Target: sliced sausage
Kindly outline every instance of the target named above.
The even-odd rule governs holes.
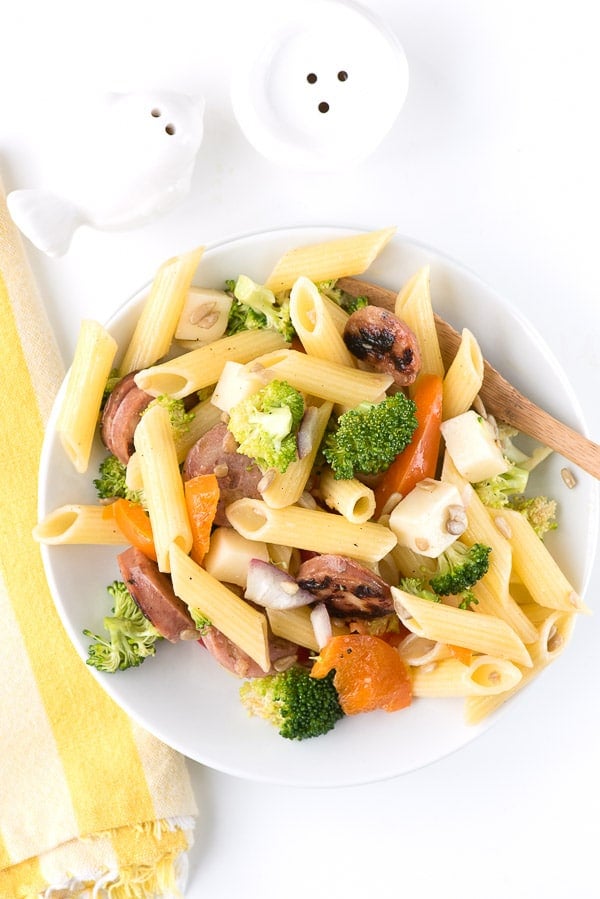
[[[110,394],[103,411],[101,426],[101,436],[104,444],[120,462],[126,465],[134,451],[134,433],[142,413],[153,399],[151,395],[140,389],[136,384],[134,379],[136,372],[131,372],[119,381]]]
[[[344,329],[343,338],[348,349],[355,357],[367,363],[379,371],[392,375],[396,384],[403,387],[414,382],[421,368],[421,355],[415,334],[403,321],[390,311],[376,305],[368,305],[356,311],[350,315]]]
[[[302,563],[297,574],[297,581],[302,589],[306,589],[326,604],[331,613],[336,616],[366,618],[378,617],[388,614],[394,610],[392,595],[389,585],[380,577],[370,570],[354,560],[341,556],[324,554],[312,558]]]
[[[261,495],[258,490],[258,484],[263,476],[261,471],[254,461],[247,456],[237,452],[237,445],[226,424],[219,422],[198,440],[188,452],[183,468],[183,479],[187,480],[201,474],[215,473],[219,484],[220,494],[215,519],[215,525],[231,526],[225,514],[226,507],[231,503],[244,497],[258,499]]]
[[[248,655],[214,626],[210,626],[203,632],[201,640],[209,652],[222,667],[242,678],[262,677],[267,673],[273,673],[275,669],[271,668],[271,672],[266,672]],[[269,646],[270,657],[272,665],[282,659],[287,658],[291,661],[297,659],[297,646],[285,640],[278,638],[271,638]]]
[[[131,547],[116,557],[123,579],[131,595],[143,614],[168,641],[175,642],[180,639],[189,639],[197,630],[186,604],[175,595],[170,578],[158,569],[158,565],[135,547]]]

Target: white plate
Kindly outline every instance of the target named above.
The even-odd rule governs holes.
[[[463,725],[461,700],[416,700],[409,709],[396,713],[377,712],[341,720],[332,732],[320,738],[299,742],[285,740],[265,721],[247,716],[238,699],[239,680],[219,667],[195,642],[172,645],[163,641],[155,656],[137,668],[114,674],[91,673],[123,709],[155,735],[194,760],[224,772],[254,780],[301,786],[337,786],[373,782],[412,771],[464,746],[495,720],[497,715],[475,727]],[[396,290],[423,264],[430,264],[432,294],[436,311],[459,329],[467,325],[479,338],[485,355],[515,386],[560,419],[583,431],[585,427],[576,399],[563,372],[533,328],[518,313],[472,273],[436,251],[398,236],[387,246],[365,277]],[[42,547],[45,568],[57,609],[79,654],[85,660],[89,641],[82,634],[84,627],[100,634],[109,606],[105,585],[120,577],[114,548],[78,547]],[[596,539],[598,500],[597,483],[581,473],[577,489],[568,491],[559,475],[564,460],[553,456],[534,480],[533,487],[560,500],[561,528],[546,539],[576,589],[583,593],[589,576]],[[243,272],[261,282],[285,250],[352,232],[337,228],[299,228],[240,237],[209,248],[199,269],[197,282],[215,287]],[[61,504],[96,500],[92,480],[106,451],[98,443],[87,476],[74,473],[54,434],[54,414],[48,429],[41,460],[39,513],[42,517]],[[117,311],[107,325],[121,346],[128,339],[148,286]]]

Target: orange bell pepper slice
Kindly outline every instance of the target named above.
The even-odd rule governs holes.
[[[376,515],[380,515],[390,497],[396,493],[404,497],[413,489],[420,480],[435,476],[438,460],[441,435],[443,384],[441,376],[433,374],[422,374],[415,383],[412,397],[416,405],[417,426],[410,444],[399,454],[384,473],[375,488]]]
[[[408,668],[396,650],[381,638],[363,634],[333,636],[321,650],[311,669],[311,676],[318,678],[324,678],[330,670],[335,669],[334,682],[342,709],[347,716],[380,708],[390,712],[407,707],[412,701],[412,682]]]
[[[220,493],[217,477],[213,474],[202,474],[185,481],[184,486],[185,499],[193,540],[190,556],[197,564],[201,565],[208,550],[210,542],[210,537],[219,499]]]
[[[152,529],[148,514],[140,504],[119,497],[112,503],[106,506],[104,514],[112,516],[128,543],[136,547],[149,558],[155,561],[157,560],[156,550],[154,544]]]

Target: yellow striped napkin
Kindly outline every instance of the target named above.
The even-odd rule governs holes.
[[[36,520],[36,483],[43,428],[63,372],[61,362],[26,261],[20,237],[8,214],[0,181],[0,506],[0,898],[103,896],[119,899],[180,896],[197,811],[184,759],[133,723],[100,688],[66,636],[49,594],[37,546],[30,535]]]

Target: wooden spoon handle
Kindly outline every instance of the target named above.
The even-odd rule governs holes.
[[[524,396],[484,359],[484,377],[480,395],[485,406],[494,416],[556,451],[596,478],[600,478],[600,446],[553,417]],[[355,278],[338,279],[337,285],[353,296],[366,296],[373,304],[383,306],[393,311],[397,294],[393,291]],[[436,314],[435,319],[441,353],[446,366],[452,361],[460,343],[462,336],[448,323]]]

